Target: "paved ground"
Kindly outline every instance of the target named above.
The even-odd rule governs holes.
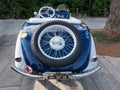
[[[26,21],[24,20],[13,20],[9,19],[11,20],[0,20],[0,37],[3,35],[7,34],[6,33],[11,35],[12,34],[17,34],[19,29],[20,29],[20,25],[24,24],[22,23]],[[80,20],[84,21],[88,26],[90,28],[103,28],[105,25],[107,18],[81,18]],[[12,29],[12,33],[11,31]]]
[[[120,63],[120,58],[115,58],[103,56],[99,56],[99,63],[101,67],[101,69],[96,73],[91,76],[79,79],[80,80],[64,80],[60,81],[52,80],[39,81],[25,77],[20,75],[15,72],[10,68],[13,63],[14,57],[14,51],[16,38],[20,27],[19,26],[25,21],[23,20],[0,20],[0,41],[0,75],[0,90],[120,90],[120,67],[119,69]]]
[[[104,27],[107,20],[107,18],[81,18],[81,20],[82,20],[87,24],[89,28],[103,28]]]

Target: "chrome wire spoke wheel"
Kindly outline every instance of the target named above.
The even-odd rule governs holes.
[[[66,58],[72,54],[76,47],[76,37],[74,33],[67,27],[62,25],[52,25],[47,27],[39,34],[38,39],[38,46],[40,50],[46,57],[57,60]]]

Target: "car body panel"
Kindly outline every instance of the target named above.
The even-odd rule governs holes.
[[[22,51],[22,53],[25,55],[23,56],[25,61],[27,65],[29,65],[35,70],[37,66],[38,71],[37,69],[37,71],[43,72],[48,71],[54,72],[59,71],[59,72],[64,71],[79,71],[85,69],[88,64],[89,60],[89,56],[91,44],[90,41],[91,41],[90,39],[89,30],[83,30],[81,31],[80,32],[81,36],[82,34],[83,44],[83,49],[81,55],[77,61],[76,59],[76,62],[66,67],[62,68],[56,68],[58,69],[54,68],[50,68],[46,66],[41,64],[35,57],[32,52],[30,45],[32,33],[27,32],[28,34],[29,35],[25,38],[21,39]],[[84,54],[85,53],[87,54]]]

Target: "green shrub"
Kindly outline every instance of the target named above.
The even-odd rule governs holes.
[[[110,0],[93,0],[92,9],[91,16],[108,16],[109,14],[109,10]]]
[[[54,9],[55,8],[60,4],[64,4],[63,3],[68,5],[70,9],[71,12],[74,13],[78,13],[76,14],[80,13],[82,15],[88,15],[89,10],[91,11],[89,15],[92,16],[108,16],[109,14],[109,10],[110,0],[91,0],[92,2],[90,10],[88,6],[89,4],[88,0],[1,0],[0,3],[0,18],[28,18],[32,16],[34,11],[38,11],[40,7],[46,5],[44,4],[49,4],[53,5]]]

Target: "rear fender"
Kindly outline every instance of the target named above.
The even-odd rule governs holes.
[[[22,31],[20,31],[18,37],[17,38],[15,50],[15,60],[17,58],[21,58],[21,62],[19,62],[15,61],[15,66],[20,69],[23,69],[26,64],[24,60],[23,55],[21,49],[22,51],[21,46],[21,37]]]
[[[89,63],[85,70],[83,71],[87,71],[92,69],[96,67],[97,67],[97,61],[95,62],[92,61],[93,58],[97,57],[96,52],[96,50],[94,40],[92,35],[90,35],[91,37],[91,44],[90,57]]]

